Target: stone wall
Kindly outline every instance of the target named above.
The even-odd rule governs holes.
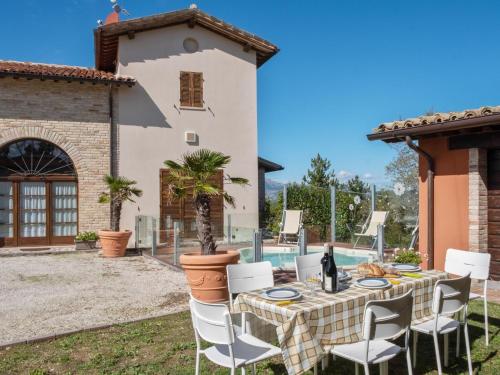
[[[488,252],[488,203],[487,180],[487,155],[486,150],[474,148],[469,150],[469,247],[471,251]]]
[[[108,87],[104,85],[62,81],[58,82],[7,78],[1,78],[0,83],[0,147],[13,140],[25,138],[36,138],[50,141],[64,150],[72,159],[78,173],[79,199],[79,231],[95,230],[110,227],[109,206],[97,202],[99,192],[104,191],[103,175],[110,173],[110,139]]]

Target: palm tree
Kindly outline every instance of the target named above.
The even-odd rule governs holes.
[[[200,149],[195,152],[184,154],[179,162],[168,160],[163,163],[170,169],[170,174],[166,177],[167,187],[167,197],[169,200],[174,199],[181,199],[189,195],[192,196],[196,213],[196,222],[198,235],[198,239],[201,245],[201,253],[204,255],[210,255],[215,254],[216,248],[215,240],[212,235],[211,218],[211,199],[217,196],[221,196],[226,203],[233,207],[235,206],[235,199],[221,188],[215,185],[211,181],[218,171],[224,169],[231,162],[231,157],[219,152],[204,149]],[[240,177],[232,177],[228,175],[224,175],[224,181],[233,184],[242,185],[248,185],[248,180]]]
[[[134,202],[133,198],[134,196],[139,197],[142,195],[142,191],[134,186],[138,182],[120,176],[116,177],[105,175],[104,180],[110,192],[102,192],[99,197],[99,203],[111,203],[111,229],[116,232],[120,231],[120,220],[123,203],[127,201]]]

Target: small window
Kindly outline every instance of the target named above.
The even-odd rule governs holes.
[[[204,103],[203,98],[203,74],[195,72],[180,72],[180,103],[181,107],[193,107],[202,108]]]

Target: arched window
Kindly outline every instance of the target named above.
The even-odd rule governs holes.
[[[51,143],[37,139],[23,139],[11,143],[5,146],[0,149],[0,176],[35,176],[44,177],[52,175],[63,175],[76,176],[74,165],[70,158],[62,149]]]
[[[21,139],[0,147],[0,246],[17,246],[67,244],[72,243],[77,231],[78,221],[77,178],[75,166],[68,154],[59,147],[49,142],[38,139]]]

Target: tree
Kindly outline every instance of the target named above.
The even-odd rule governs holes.
[[[332,185],[338,186],[338,181],[335,177],[334,171],[331,167],[331,162],[326,158],[322,158],[318,152],[317,156],[311,159],[311,167],[307,170],[306,174],[303,178],[303,182],[312,186],[323,188],[328,188]]]
[[[393,184],[400,183],[405,187],[405,191],[418,191],[418,155],[412,150],[404,145],[397,145],[396,148],[397,154],[385,168],[386,174],[391,180]]]
[[[216,250],[216,245],[212,234],[211,219],[211,199],[216,196],[221,196],[225,202],[233,207],[235,206],[235,199],[225,191],[211,182],[213,178],[221,170],[225,169],[231,160],[231,157],[219,152],[203,149],[202,149],[183,155],[180,163],[172,160],[168,160],[163,163],[171,170],[167,177],[167,199],[181,199],[189,195],[193,197],[194,207],[196,211],[196,222],[198,235],[198,239],[201,245],[201,253],[205,255],[215,254]],[[239,177],[232,177],[228,175],[224,175],[224,180],[228,183],[240,185],[248,185],[248,179]]]
[[[102,192],[99,196],[99,203],[111,203],[111,229],[116,232],[120,231],[120,220],[123,203],[127,201],[134,202],[133,197],[135,196],[139,197],[142,195],[142,191],[134,186],[138,183],[136,181],[128,179],[124,177],[114,177],[109,175],[105,175],[104,180],[110,192]]]

